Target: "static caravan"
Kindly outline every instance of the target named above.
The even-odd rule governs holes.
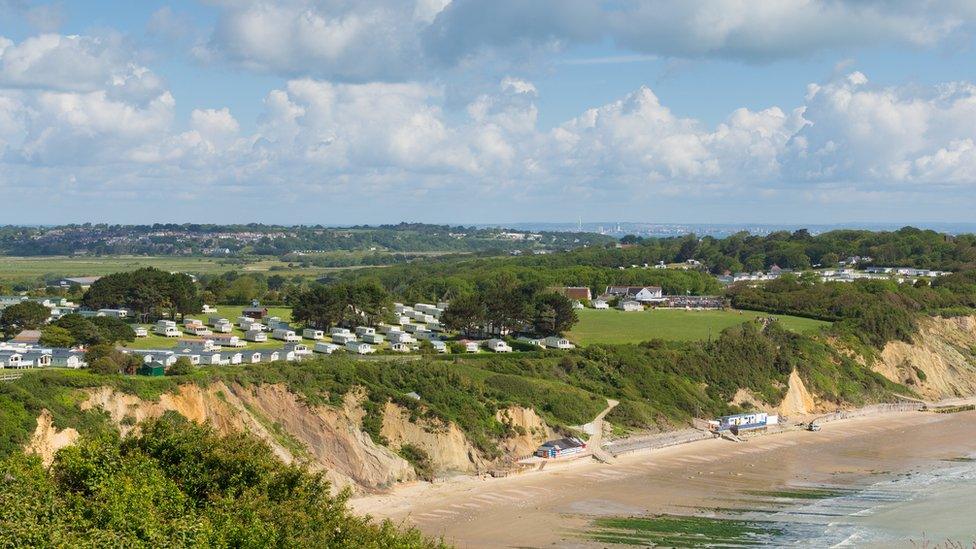
[[[518,341],[532,345],[542,348],[546,348],[545,340],[542,339],[530,338],[524,336],[518,337]]]
[[[78,369],[85,365],[83,353],[66,349],[53,349],[51,365],[53,366]]]
[[[605,310],[610,308],[608,302],[602,299],[597,299],[592,302],[593,309]]]
[[[620,300],[617,306],[618,310],[630,312],[643,311],[644,307],[642,303],[638,301],[630,299],[626,299],[624,300]]]
[[[399,316],[397,319],[397,323],[402,326],[407,325],[409,324],[411,319],[407,316]]]
[[[486,345],[488,349],[494,352],[512,352],[512,347],[507,344],[504,340],[498,339],[489,339]]]
[[[438,340],[431,340],[430,342],[436,352],[441,353],[447,353],[448,349],[446,343],[442,341]]]
[[[224,347],[245,347],[246,343],[241,340],[239,336],[230,334],[219,334],[211,337],[215,344]]]
[[[566,339],[554,336],[549,337],[545,338],[544,342],[545,346],[549,348],[562,349],[571,349],[575,346]]]
[[[376,329],[372,327],[363,326],[359,326],[355,328],[355,333],[360,336],[371,335],[376,334]]]
[[[466,352],[471,353],[475,353],[479,352],[479,347],[478,342],[474,341],[464,340],[462,343]]]
[[[186,328],[187,333],[198,336],[210,336],[214,334],[210,329],[205,326],[201,325],[194,325]]]
[[[381,334],[388,334],[392,329],[393,331],[394,327],[387,324],[382,323],[377,325],[376,331]]]
[[[372,334],[362,334],[362,340],[367,343],[374,344],[381,344],[385,339],[383,335],[374,333]]]
[[[129,311],[126,309],[98,309],[98,316],[104,316],[116,318],[120,319],[124,319],[128,317]]]
[[[313,354],[313,351],[306,345],[302,343],[289,343],[284,346],[284,350],[289,351],[295,353],[296,356],[301,357],[309,356]]]
[[[340,335],[348,335],[351,333],[349,329],[345,328],[338,327],[334,327],[330,329],[330,334],[331,336]]]
[[[279,351],[263,351],[259,353],[261,358],[261,362],[275,362],[280,360],[280,355]]]
[[[418,342],[412,335],[402,332],[390,332],[388,335],[388,339],[392,345],[392,343],[401,343],[410,344]]]
[[[347,345],[345,344],[356,342],[357,340],[356,336],[352,334],[348,333],[338,333],[332,335],[332,342],[341,345]]]
[[[331,354],[341,347],[333,343],[321,342],[317,342],[313,348],[314,352],[327,354]]]
[[[305,339],[320,340],[324,338],[324,332],[321,330],[307,328],[303,330],[302,335]]]
[[[136,337],[148,337],[149,333],[146,327],[136,327],[132,329],[134,332]]]
[[[345,344],[346,350],[357,354],[363,355],[372,353],[376,350],[368,344],[356,341],[350,341]]]
[[[233,325],[226,319],[221,319],[214,323],[213,328],[214,331],[220,333],[231,333],[233,329]]]
[[[262,352],[250,352],[245,355],[250,363],[258,363],[262,362]]]
[[[395,352],[409,352],[410,348],[407,344],[401,343],[392,343],[390,346],[391,350]]]
[[[221,362],[227,364],[237,365],[243,363],[243,354],[239,352],[235,352],[231,353],[221,353]]]
[[[177,346],[179,349],[190,350],[200,352],[219,351],[219,347],[213,339],[187,339],[185,340],[180,340]]]
[[[256,329],[252,329],[247,331],[245,335],[245,340],[252,342],[266,342],[268,338],[267,339],[267,334],[260,330]]]
[[[195,365],[199,365],[201,362],[201,355],[199,354],[187,352],[183,352],[176,354],[177,359],[182,358],[187,358],[191,364]]]
[[[208,365],[221,365],[221,353],[217,352],[208,352],[200,355],[201,364]]]
[[[301,339],[293,330],[287,329],[278,328],[273,331],[272,336],[275,339],[290,342],[300,341]]]
[[[168,337],[178,337],[182,336],[182,332],[178,329],[176,324],[174,321],[166,320],[160,320],[155,325],[153,330],[156,334]]]
[[[206,304],[204,304],[202,308],[202,312],[206,314],[216,313],[218,309],[213,306]]]

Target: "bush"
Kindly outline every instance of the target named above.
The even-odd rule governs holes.
[[[165,375],[172,376],[187,375],[193,373],[194,367],[190,360],[185,357],[179,357],[174,363],[166,369]]]
[[[108,356],[104,356],[96,359],[92,362],[89,362],[92,372],[104,375],[118,374],[120,371],[120,366]]]

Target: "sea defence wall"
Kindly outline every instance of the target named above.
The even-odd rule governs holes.
[[[607,442],[602,445],[603,449],[612,456],[616,457],[620,455],[642,451],[648,451],[717,437],[716,433],[695,429],[683,429],[681,430],[630,438]]]
[[[926,405],[920,402],[904,402],[902,403],[892,403],[871,405],[851,410],[839,411],[819,416],[811,422],[817,424],[846,419],[879,415],[890,413],[918,411],[925,409]]]

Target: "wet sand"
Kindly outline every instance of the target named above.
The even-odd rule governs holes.
[[[743,506],[748,491],[768,491],[797,486],[864,487],[883,479],[938,466],[947,460],[976,453],[976,412],[949,414],[909,412],[853,419],[825,424],[820,432],[792,431],[754,438],[741,443],[715,439],[620,457],[611,465],[585,460],[557,465],[547,470],[498,479],[454,478],[433,484],[419,483],[399,487],[391,493],[357,498],[350,503],[355,511],[416,526],[430,536],[440,536],[459,547],[586,547],[605,546],[585,541],[578,533],[587,529],[593,517],[647,515],[664,513],[691,514],[706,509]]]

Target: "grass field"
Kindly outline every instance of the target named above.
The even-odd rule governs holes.
[[[184,272],[197,275],[206,274],[217,274],[229,271],[258,272],[269,274],[278,274],[289,277],[298,276],[310,278],[317,278],[338,268],[288,266],[288,264],[274,259],[256,259],[245,263],[229,262],[215,258],[189,257],[125,256],[81,257],[54,256],[50,257],[22,257],[0,256],[0,280],[11,281],[27,281],[42,278],[53,278],[91,276],[102,276],[122,271],[129,271],[144,267],[152,267],[171,272]]]
[[[650,310],[642,312],[625,312],[617,310],[603,310],[586,309],[577,311],[580,321],[567,335],[570,340],[580,345],[599,343],[635,343],[657,338],[668,340],[699,340],[715,337],[724,329],[761,316],[772,316],[779,319],[787,329],[803,333],[815,332],[828,323],[811,319],[782,315],[772,315],[751,311],[718,311]]]

